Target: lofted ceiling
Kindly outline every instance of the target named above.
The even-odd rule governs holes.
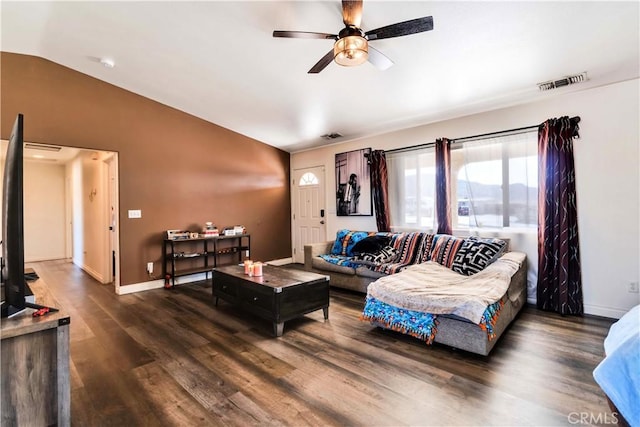
[[[365,0],[361,27],[365,31],[418,17],[433,16],[434,31],[370,42],[396,64],[383,72],[368,63],[355,67],[344,67],[332,63],[318,75],[306,72],[332,48],[333,40],[272,38],[273,29],[338,33],[343,27],[340,1],[203,1],[19,2],[1,1],[1,51],[37,55],[289,152],[329,144],[321,135],[337,132],[343,136],[330,142],[342,142],[404,128],[549,97],[562,92],[578,90],[639,77],[639,2],[552,2],[477,2],[387,1]],[[536,84],[587,71],[586,82],[546,92],[539,92]],[[102,67],[100,57],[114,60],[115,68]]]

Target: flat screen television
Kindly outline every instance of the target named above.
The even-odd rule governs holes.
[[[8,143],[4,167],[2,202],[2,257],[0,263],[0,281],[4,291],[4,299],[2,303],[1,312],[1,317],[10,317],[19,313],[27,308],[46,309],[43,313],[56,310],[26,301],[26,293],[31,294],[25,281],[24,260],[23,181],[23,171],[24,167],[23,158],[23,114],[18,114]]]

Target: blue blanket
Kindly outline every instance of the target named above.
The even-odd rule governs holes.
[[[593,373],[594,379],[623,416],[630,426],[640,426],[640,304],[628,312],[617,322],[611,328],[605,342],[606,357],[596,368]]]
[[[367,296],[361,319],[376,325],[412,336],[422,340],[431,345],[437,333],[437,316],[433,314],[420,312],[397,307],[383,302],[373,297]],[[487,307],[478,326],[486,332],[489,340],[495,339],[494,327],[502,308],[504,304],[501,300]]]

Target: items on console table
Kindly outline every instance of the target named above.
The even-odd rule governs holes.
[[[10,318],[3,318],[1,322],[1,399],[2,417],[1,426],[41,426],[47,425],[70,426],[70,373],[69,333],[70,317],[62,310],[34,317],[32,310],[26,310]],[[38,304],[48,306],[62,308],[52,297],[42,279],[29,283]]]
[[[220,298],[238,306],[247,311],[272,322],[275,337],[283,336],[284,322],[311,312],[322,309],[324,314],[324,319],[328,320],[329,296],[329,277],[319,274],[296,270],[291,270],[264,264],[262,276],[253,276],[245,275],[243,266],[237,265],[218,267],[213,270],[212,291],[216,307]]]
[[[176,278],[191,275],[205,273],[205,279],[209,280],[208,275],[214,267],[235,262],[237,255],[237,262],[241,262],[244,254],[247,258],[250,254],[250,234],[241,234],[233,236],[219,236],[173,239],[163,239],[163,276],[165,280],[165,288],[175,288]]]

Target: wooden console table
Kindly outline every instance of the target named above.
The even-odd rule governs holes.
[[[51,425],[70,426],[70,376],[69,331],[70,317],[61,310],[38,317],[32,317],[33,309],[27,310],[11,318],[3,318],[1,322],[1,426],[46,426]],[[38,304],[62,309],[48,291],[42,279],[29,283]]]

